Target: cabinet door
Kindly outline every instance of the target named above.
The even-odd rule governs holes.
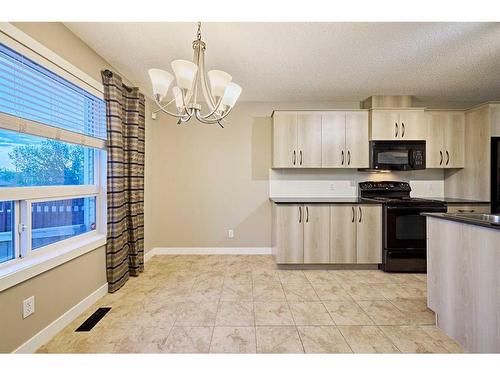
[[[401,130],[399,124],[399,113],[394,111],[380,110],[374,110],[371,112],[370,129],[370,139],[375,140],[394,140],[399,139]]]
[[[273,119],[273,168],[291,168],[297,166],[297,114],[294,112],[275,112]]]
[[[426,140],[426,130],[427,130],[424,111],[422,110],[414,111],[408,110],[406,111],[400,111],[399,118],[399,125],[400,129],[399,135],[399,139],[406,140]]]
[[[357,256],[357,263],[382,263],[382,209],[380,205],[358,205],[357,210],[357,223],[356,234]]]
[[[329,205],[312,204],[314,205],[304,205],[304,263],[329,263],[330,259],[330,209]]]
[[[369,151],[368,118],[368,113],[359,111],[360,112],[346,112],[346,155],[345,164],[347,168],[369,168]]]
[[[426,168],[443,168],[445,159],[444,152],[444,137],[443,114],[435,112],[430,112],[426,114],[427,126],[426,155]]]
[[[443,151],[445,155],[443,164],[445,168],[464,168],[464,144],[465,122],[465,114],[458,112],[451,112],[444,115],[444,146]]]
[[[277,248],[276,253],[276,262],[280,264],[293,263],[303,263],[304,259],[303,244],[303,230],[304,208],[302,205],[295,205],[281,204],[276,206],[276,244]]]
[[[357,263],[356,240],[356,213],[357,207],[349,205],[331,205],[330,212],[330,263]]]
[[[332,168],[343,168],[346,160],[345,141],[345,134],[346,116],[345,112],[335,111],[333,112],[322,114],[322,166]]]
[[[321,168],[321,115],[314,113],[298,113],[298,132],[297,165],[300,168]]]

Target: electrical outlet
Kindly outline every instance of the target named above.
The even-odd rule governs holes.
[[[23,301],[23,319],[27,318],[29,316],[35,312],[35,298],[36,297],[32,296]]]
[[[335,189],[335,185],[336,184],[332,183],[330,185],[330,191],[334,191]]]
[[[228,232],[228,238],[234,238],[234,231],[233,229],[229,229]]]

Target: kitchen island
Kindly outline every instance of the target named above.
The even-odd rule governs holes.
[[[455,215],[435,213],[424,214],[427,218],[427,267],[428,307],[436,313],[437,325],[448,335],[457,341],[467,350],[474,353],[500,353],[500,226],[480,220],[474,215]]]

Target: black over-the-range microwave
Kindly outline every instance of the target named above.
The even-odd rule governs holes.
[[[426,141],[370,141],[370,169],[375,170],[420,170],[426,168]]]

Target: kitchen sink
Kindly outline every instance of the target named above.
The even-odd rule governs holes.
[[[495,225],[500,225],[500,215],[496,214],[490,214],[468,213],[457,213],[455,214],[447,214],[447,215],[465,219],[487,223]]]

